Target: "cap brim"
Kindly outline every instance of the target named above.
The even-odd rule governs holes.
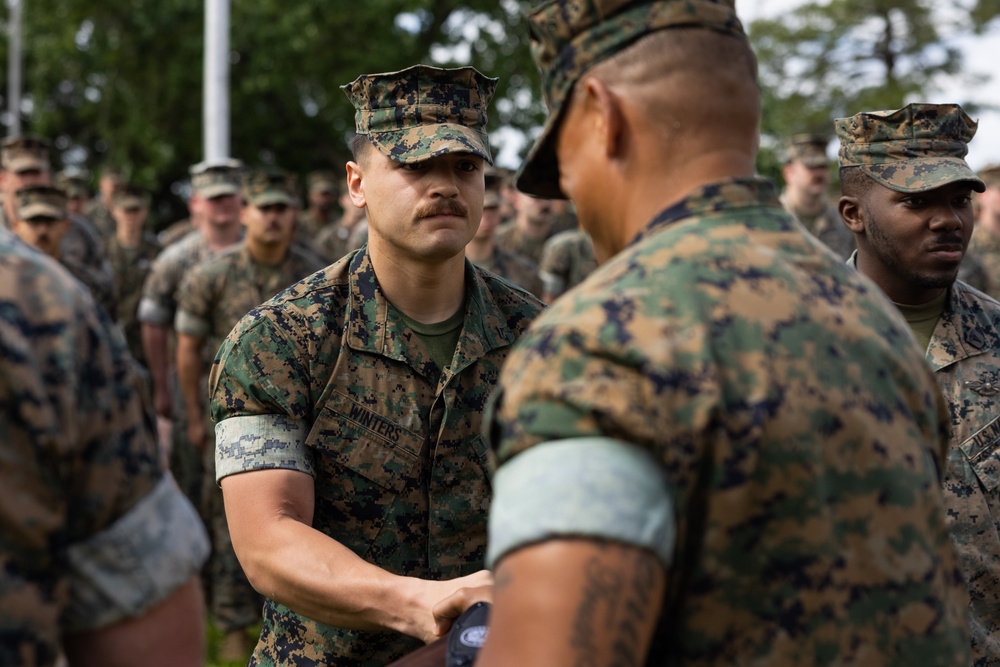
[[[985,191],[985,184],[962,158],[943,157],[941,158],[917,158],[876,165],[861,165],[862,170],[872,178],[884,186],[897,192],[914,193],[929,191],[956,182],[969,182],[973,190],[980,193]]]
[[[125,209],[146,208],[146,202],[142,198],[136,197],[124,197],[115,201],[114,206]]]
[[[264,192],[249,199],[249,203],[253,206],[257,207],[261,207],[279,204],[284,204],[290,206],[294,206],[295,202],[288,194],[280,192]]]
[[[16,173],[27,171],[46,171],[48,168],[48,163],[38,158],[27,156],[10,159],[6,168],[7,170]]]
[[[211,199],[223,196],[239,194],[239,189],[235,184],[222,184],[212,184],[196,190],[196,194],[205,199]]]
[[[394,161],[405,164],[415,163],[445,154],[462,152],[477,155],[492,166],[493,162],[485,134],[465,126],[448,123],[424,125],[412,128],[368,134],[368,138],[382,153]]]
[[[542,130],[515,176],[515,185],[518,190],[529,195],[550,199],[569,199],[561,190],[559,183],[559,171],[555,145],[564,105],[557,109],[550,111]]]
[[[18,215],[20,219],[29,222],[34,218],[42,217],[52,219],[61,220],[66,218],[65,211],[53,205],[41,203],[36,203],[23,207],[18,210]]]

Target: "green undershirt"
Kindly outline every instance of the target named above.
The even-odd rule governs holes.
[[[465,317],[465,307],[460,307],[455,314],[442,322],[432,323],[421,323],[410,318],[401,312],[400,316],[405,323],[424,343],[428,348],[432,358],[442,371],[450,364],[459,340]]]
[[[948,295],[948,290],[944,290],[940,296],[925,304],[913,305],[894,304],[901,312],[909,325],[922,349],[926,351],[938,321],[943,312]]]

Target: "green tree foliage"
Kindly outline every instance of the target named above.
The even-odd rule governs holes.
[[[833,136],[832,119],[865,110],[897,108],[932,91],[942,77],[957,75],[963,66],[960,51],[954,44],[955,36],[972,31],[1000,12],[997,0],[979,0],[976,8],[927,0],[830,0],[826,2],[809,2],[778,18],[753,22],[748,31],[759,59],[762,93],[762,149],[758,167],[771,175],[779,161],[773,154],[784,137],[799,132],[822,133]],[[956,100],[971,108],[970,100]]]
[[[517,0],[367,0],[361,3],[320,0],[243,0],[231,3],[231,153],[249,164],[277,164],[302,174],[316,168],[340,168],[347,156],[345,140],[353,128],[353,109],[339,87],[361,74],[399,69],[420,62],[450,66],[471,64],[487,74],[501,78],[490,119],[490,131],[506,125],[527,129],[540,123],[544,109],[533,93],[538,77],[529,55],[527,29],[521,22]],[[57,145],[56,167],[76,162],[96,170],[105,163],[123,169],[133,179],[157,192],[159,203],[180,207],[178,195],[190,165],[202,159],[203,0],[23,0],[25,131],[51,138]],[[6,61],[6,42],[0,54]]]

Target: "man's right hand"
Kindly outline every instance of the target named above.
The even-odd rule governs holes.
[[[490,601],[493,582],[493,574],[485,569],[473,574],[446,581],[419,580],[423,590],[420,594],[421,606],[426,613],[417,618],[410,619],[412,625],[403,632],[429,643],[446,635],[455,619],[470,606],[479,600]]]
[[[200,452],[204,447],[207,439],[207,433],[203,419],[198,416],[189,417],[187,423],[187,427],[186,431],[189,444]]]
[[[169,389],[166,388],[162,389],[154,389],[154,408],[157,415],[170,421],[173,417],[173,404],[171,395]]]

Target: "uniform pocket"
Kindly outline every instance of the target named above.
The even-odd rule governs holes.
[[[974,470],[980,482],[986,490],[990,491],[996,488],[1000,482],[1000,416],[999,416],[977,432],[963,443],[960,448]]]
[[[420,436],[403,428],[390,417],[379,414],[341,394],[335,393],[316,419],[305,442],[313,451],[316,466],[314,527],[329,535],[362,556],[366,553],[382,528],[398,497],[406,488],[419,488],[419,454],[422,443]]]

